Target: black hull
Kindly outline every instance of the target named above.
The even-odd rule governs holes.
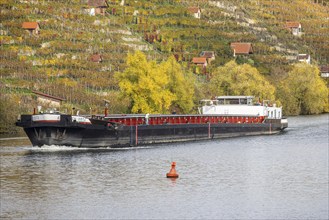
[[[264,123],[246,124],[231,123],[205,124],[184,124],[148,125],[128,126],[124,125],[114,126],[109,126],[98,124],[80,124],[68,121],[64,118],[58,123],[32,123],[30,120],[18,122],[17,125],[23,127],[33,146],[53,145],[57,145],[92,148],[101,147],[130,147],[161,143],[192,141],[215,139],[227,137],[232,137],[253,135],[276,134],[288,126],[281,124],[281,120],[269,121]]]

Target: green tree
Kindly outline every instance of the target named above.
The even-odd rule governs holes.
[[[133,54],[128,54],[127,61],[127,67],[123,73],[117,73],[116,77],[119,81],[119,86],[121,90],[123,95],[130,98],[132,104],[131,107],[131,113],[169,113],[169,108],[176,97],[168,88],[169,83],[169,79],[164,70],[162,66],[157,64],[153,61],[148,62],[143,52],[137,51]]]
[[[19,132],[23,133],[23,130],[20,128],[15,126],[15,123],[17,119],[20,114],[28,112],[28,111],[25,106],[23,107],[21,106],[20,101],[20,96],[16,95],[9,95],[3,96],[5,95],[0,95],[0,134],[14,134]]]
[[[282,103],[285,111],[287,115],[311,114],[318,114],[323,112],[328,111],[328,89],[325,84],[325,83],[320,77],[319,70],[316,66],[303,63],[297,63],[293,68],[288,74],[287,78],[283,80],[278,89],[278,96]]]
[[[250,95],[258,97],[264,99],[275,100],[275,87],[270,84],[265,78],[265,77],[260,74],[257,69],[248,64],[238,65],[235,61],[231,61],[221,67],[218,67],[214,72],[209,85],[209,90],[210,94],[215,95]]]

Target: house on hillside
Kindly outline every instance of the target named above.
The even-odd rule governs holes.
[[[196,68],[201,70],[201,73],[206,74],[207,72],[207,64],[208,66],[207,58],[203,57],[195,57],[192,59],[192,63],[199,68]]]
[[[208,64],[207,59],[208,58],[202,57],[195,57],[192,59],[192,63],[203,68],[207,67]]]
[[[302,32],[301,28],[302,28],[301,24],[299,22],[289,21],[287,23],[286,21],[285,28],[290,31],[291,31],[291,33],[295,36],[301,36]]]
[[[88,0],[88,6],[85,10],[89,15],[94,16],[99,14],[104,16],[107,8],[109,7],[107,1],[105,0]]]
[[[37,101],[38,105],[49,107],[55,108],[59,108],[61,104],[62,101],[66,101],[65,100],[64,98],[57,97],[40,92],[36,91],[32,91],[37,97]]]
[[[311,58],[309,54],[298,54],[297,59],[299,62],[304,62],[308,64],[312,63],[311,62]]]
[[[30,35],[38,35],[40,32],[40,26],[38,22],[23,22],[22,24],[22,28],[26,30],[28,32],[29,32]]]
[[[202,57],[206,58],[208,63],[209,63],[210,65],[211,61],[215,60],[215,52],[213,51],[203,51],[200,53],[200,57]]]
[[[231,46],[230,44],[232,51],[233,49],[233,56],[235,57],[239,55],[246,55],[253,54],[253,48],[251,43],[242,43],[234,42],[236,43],[231,43]]]
[[[329,78],[329,65],[324,65],[320,67],[320,71],[321,77],[325,78]]]
[[[200,19],[201,17],[201,9],[198,7],[189,7],[188,10],[194,17]]]
[[[97,53],[95,54],[94,54],[91,56],[90,56],[89,60],[96,63],[101,63],[103,60],[102,55],[101,55]]]

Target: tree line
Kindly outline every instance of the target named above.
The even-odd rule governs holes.
[[[234,60],[230,61],[224,65],[216,68],[213,73],[212,77],[208,81],[198,82],[196,76],[189,72],[183,72],[180,64],[172,57],[158,64],[153,61],[148,61],[142,52],[137,51],[133,54],[128,55],[126,71],[116,73],[120,89],[122,95],[129,98],[130,102],[129,111],[132,113],[168,113],[174,110],[183,113],[193,113],[193,108],[197,103],[197,98],[208,98],[223,95],[251,95],[263,100],[269,100],[279,105],[283,105],[284,115],[315,114],[329,112],[328,97],[328,89],[323,79],[321,79],[318,67],[304,63],[300,63],[293,65],[291,69],[282,81],[273,84],[261,74],[256,68],[249,64],[239,64]]]
[[[154,60],[148,60],[145,54],[140,51],[128,54],[126,62],[127,68],[122,72],[116,72],[114,77],[118,85],[118,89],[105,91],[99,97],[95,97],[95,91],[89,93],[72,81],[62,82],[67,85],[63,91],[68,95],[69,99],[62,109],[75,107],[85,114],[101,112],[102,101],[101,96],[110,101],[110,113],[154,113],[165,114],[174,112],[183,114],[196,113],[196,107],[201,99],[224,95],[251,95],[261,100],[270,100],[278,105],[282,105],[284,115],[317,114],[329,111],[328,96],[328,89],[324,81],[321,77],[317,66],[301,63],[293,65],[283,80],[276,83],[272,83],[250,64],[239,64],[234,60],[228,62],[224,65],[216,68],[209,79],[195,75],[176,61],[174,55],[159,63]],[[1,92],[0,113],[0,133],[15,132],[19,131],[13,125],[20,113],[30,113],[37,103],[25,92],[22,96],[20,91],[16,92]],[[83,102],[77,97],[85,91],[87,99]],[[0,85],[2,91],[5,85]]]

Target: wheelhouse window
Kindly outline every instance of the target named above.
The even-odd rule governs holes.
[[[251,105],[252,103],[252,99],[246,98],[218,98],[218,104],[225,105]]]

